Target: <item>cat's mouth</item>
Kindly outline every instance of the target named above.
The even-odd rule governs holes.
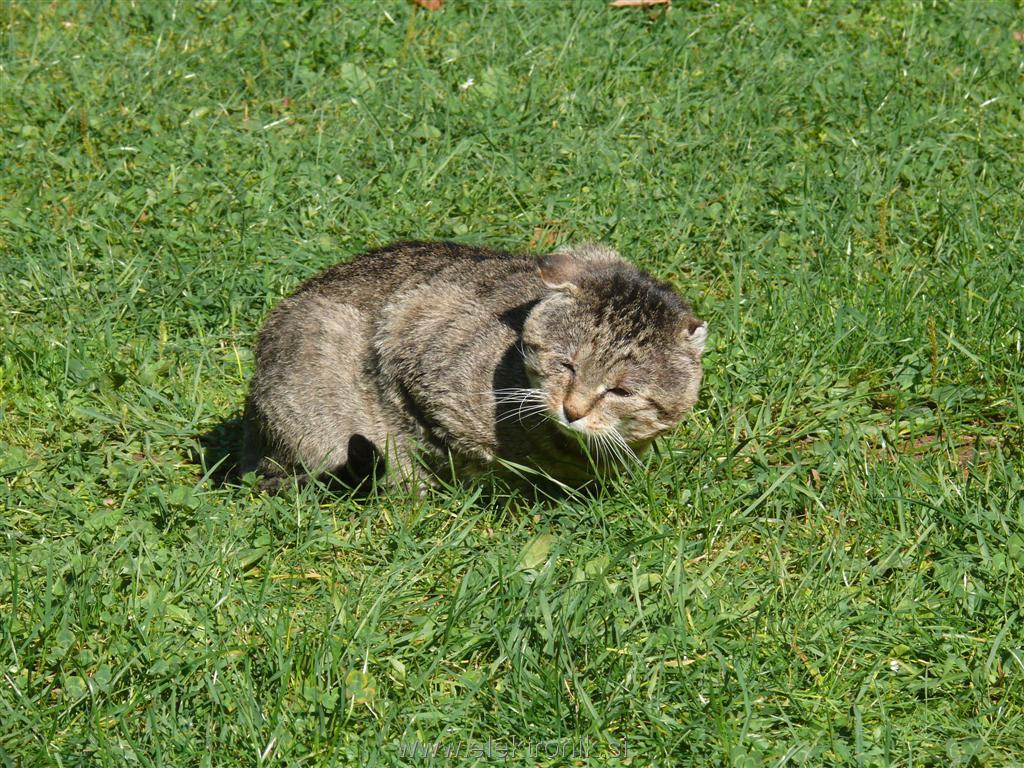
[[[495,402],[499,409],[497,421],[514,420],[523,423],[529,419],[538,417],[552,421],[560,432],[576,440],[583,452],[598,462],[625,465],[639,462],[638,451],[642,452],[643,446],[634,447],[615,425],[597,423],[592,412],[570,422],[563,403],[556,401],[540,387],[500,389],[494,391]]]
[[[618,431],[613,428],[605,427],[598,427],[589,423],[585,417],[571,422],[566,417],[563,409],[559,408],[558,410],[553,410],[550,415],[552,419],[561,430],[568,434],[575,435],[581,435],[585,437],[598,437],[607,434],[613,433],[618,434]]]
[[[574,421],[570,421],[565,412],[564,406],[559,405],[558,407],[552,409],[552,414],[554,419],[558,425],[567,431],[588,435],[597,434],[606,431],[606,429],[596,427],[592,424],[587,416],[577,419]]]
[[[563,407],[559,406],[551,415],[559,430],[578,441],[585,454],[600,463],[609,462],[613,464],[626,465],[640,462],[637,451],[630,445],[617,428],[609,426],[598,426],[591,423],[587,416],[571,422],[567,419]]]

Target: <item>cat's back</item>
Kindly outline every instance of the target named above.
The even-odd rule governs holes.
[[[396,293],[432,283],[451,282],[470,290],[488,293],[515,288],[517,283],[532,276],[532,262],[529,258],[498,250],[444,241],[431,242],[402,241],[361,255],[349,262],[333,266],[302,284],[293,296],[299,300],[321,297],[343,302],[365,312],[372,312],[378,309]]]

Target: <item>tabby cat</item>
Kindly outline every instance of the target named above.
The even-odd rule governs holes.
[[[489,468],[511,477],[546,477],[578,487],[637,457],[688,413],[698,397],[707,327],[673,289],[628,263],[609,247],[592,244],[563,248],[539,259],[450,242],[400,242],[333,267],[308,280],[272,311],[259,337],[247,405],[243,470],[257,470],[270,490],[289,478],[329,477],[356,484],[376,473],[402,485],[439,473],[469,476]]]

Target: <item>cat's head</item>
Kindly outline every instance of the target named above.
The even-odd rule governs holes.
[[[708,327],[671,288],[621,259],[615,252],[601,245],[585,245],[549,254],[538,263],[538,275],[551,292],[532,309],[523,327],[524,359],[531,385],[540,392],[550,415],[564,430],[617,443],[615,433],[631,448],[645,448],[655,437],[675,427],[696,402],[701,376],[701,359]]]

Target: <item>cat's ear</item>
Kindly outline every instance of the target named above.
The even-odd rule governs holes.
[[[705,321],[691,317],[686,322],[681,333],[681,341],[699,358],[703,353],[707,337],[708,327]]]
[[[621,257],[612,249],[599,244],[586,243],[575,246],[567,246],[543,257],[538,264],[538,274],[547,287],[556,290],[572,292],[577,289],[582,278],[590,271],[622,263]]]
[[[572,292],[576,290],[580,274],[579,266],[570,254],[563,252],[556,252],[543,257],[538,263],[538,274],[545,285],[552,290]]]

